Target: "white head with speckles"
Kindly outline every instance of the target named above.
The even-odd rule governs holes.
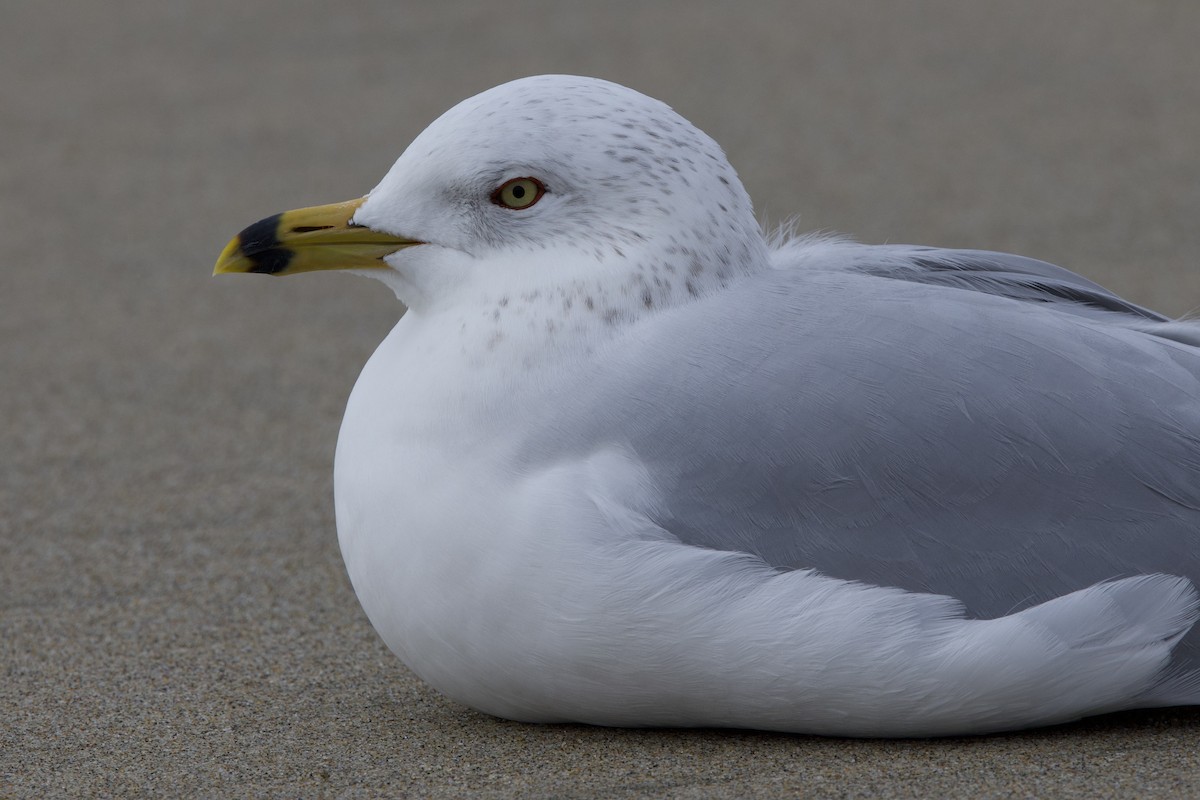
[[[463,101],[434,122],[414,140],[354,215],[353,223],[427,244],[398,251],[386,259],[391,269],[369,272],[387,282],[414,311],[460,302],[509,304],[532,299],[579,307],[611,322],[712,291],[736,275],[766,266],[767,250],[749,198],[718,144],[664,104],[620,85],[596,79],[569,76],[538,76],[510,82]]]

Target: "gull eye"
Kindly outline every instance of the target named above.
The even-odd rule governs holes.
[[[546,191],[545,186],[536,179],[528,177],[509,179],[491,194],[491,201],[496,204],[512,210],[520,210],[528,208],[537,202]]]

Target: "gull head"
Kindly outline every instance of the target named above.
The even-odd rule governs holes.
[[[224,249],[215,271],[281,274],[330,269],[358,271],[386,282],[413,311],[463,303],[495,302],[499,297],[548,297],[568,305],[578,302],[609,322],[699,296],[767,263],[766,246],[748,196],[718,144],[666,105],[625,87],[602,80],[570,76],[537,76],[507,83],[463,101],[438,118],[411,143],[377,187],[361,199],[274,215],[246,228]]]

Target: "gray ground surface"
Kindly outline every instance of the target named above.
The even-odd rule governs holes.
[[[724,144],[765,216],[887,241],[1008,249],[1067,265],[1141,302],[1175,314],[1200,306],[1200,4],[1187,2],[559,3],[0,2],[0,619],[0,795],[693,797],[1196,796],[1200,793],[1200,712],[1170,711],[1124,715],[1041,732],[976,739],[904,742],[848,741],[738,732],[670,732],[527,726],[490,719],[439,698],[383,649],[359,609],[339,560],[332,517],[331,460],[342,406],[361,365],[401,310],[382,286],[342,276],[209,278],[215,255],[240,227],[276,210],[362,195],[414,135],[449,104],[503,80],[537,72],[577,72],[615,79],[666,100]]]

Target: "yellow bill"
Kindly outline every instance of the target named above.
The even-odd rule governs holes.
[[[245,228],[223,250],[214,268],[214,274],[239,273],[255,273],[287,275],[309,271],[387,268],[382,258],[401,249],[421,242],[379,232],[349,222],[366,198],[290,211],[268,217]]]

